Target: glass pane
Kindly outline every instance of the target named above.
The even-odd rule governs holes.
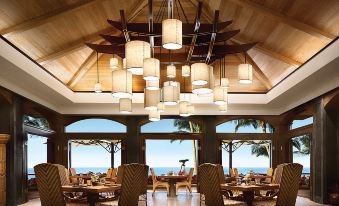
[[[111,152],[114,151],[114,168],[118,167],[121,163],[121,143],[114,140],[113,141],[109,140],[71,140],[70,148],[71,152],[70,157],[71,161],[71,167],[76,169],[76,173],[86,173],[91,172],[98,173],[98,172],[102,173],[106,173],[107,169],[111,167]],[[113,150],[112,147],[111,142],[113,142]]]
[[[162,133],[181,132],[192,132],[197,133],[201,131],[201,129],[199,125],[193,122],[191,122],[185,119],[165,119],[155,122],[151,122],[141,126],[141,133]]]
[[[305,174],[309,174],[310,172],[310,151],[311,139],[309,135],[304,135],[302,136],[297,136],[299,137],[292,138],[293,158],[293,162],[296,163],[303,165],[303,173]]]
[[[181,164],[179,160],[189,159],[186,163],[186,172],[188,172],[189,168],[193,168],[195,164],[194,153],[194,144],[197,148],[196,140],[186,140],[182,141],[178,140],[173,141],[171,140],[146,140],[146,164],[150,166],[150,168],[154,168],[156,175],[166,174],[171,171],[178,173],[180,170]]]
[[[93,133],[120,133],[118,132],[125,133],[126,131],[126,126],[120,123],[111,120],[103,119],[84,119],[86,120],[81,120],[71,124],[65,127],[65,132],[68,133],[86,133],[84,132]]]
[[[295,120],[292,122],[291,129],[295,129],[300,127],[308,125],[313,124],[313,117],[311,117],[301,120]]]
[[[248,119],[241,119],[237,120],[234,120],[226,122],[217,126],[216,128],[216,132],[219,133],[272,133],[274,129],[271,125],[260,120]]]

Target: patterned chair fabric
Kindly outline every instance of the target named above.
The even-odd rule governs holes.
[[[64,206],[66,205],[63,194],[61,188],[65,182],[66,181],[59,177],[61,173],[65,174],[65,169],[63,166],[59,165],[55,165],[47,163],[43,163],[45,164],[40,164],[35,166],[34,169],[37,181],[37,184],[40,197],[41,203],[42,206]]]
[[[145,173],[146,169],[148,172],[148,166],[141,164],[133,163],[124,166],[123,176],[122,181],[121,192],[120,197],[118,202],[118,206],[133,206],[138,205],[139,197],[143,190],[144,190],[145,184]]]
[[[268,168],[267,172],[267,176],[271,176],[272,178],[273,172],[273,168]],[[271,178],[267,178],[266,177],[265,182],[270,183],[272,182],[272,179]]]
[[[124,173],[124,166],[126,165],[121,165],[118,167],[117,178],[117,184],[122,184],[122,181]]]
[[[303,167],[302,165],[295,163],[287,163],[279,165],[278,164],[277,174],[278,176],[281,170],[281,177],[277,176],[278,178],[274,180],[279,183],[280,181],[280,186],[278,195],[276,201],[261,201],[255,202],[254,206],[261,206],[274,205],[278,206],[295,205],[296,200],[299,187],[299,183]]]

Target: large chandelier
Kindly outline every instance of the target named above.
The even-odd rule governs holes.
[[[110,68],[114,70],[117,69],[118,69],[119,66],[119,62],[118,58],[114,57],[114,54],[112,58],[110,58]]]
[[[159,121],[160,119],[160,112],[157,110],[150,110],[149,113],[149,120],[152,121]]]
[[[190,75],[190,66],[188,65],[183,65],[182,68],[182,76],[185,77],[189,77]]]
[[[122,98],[130,98],[132,95],[132,74],[130,71],[123,69],[119,69],[121,70],[116,70],[112,72],[112,93],[113,97]]]
[[[159,79],[157,80],[146,80],[146,84],[145,89],[150,90],[157,90],[161,89],[159,87]]]
[[[150,45],[148,42],[138,40],[134,40],[126,43],[125,46],[126,66],[127,70],[131,71],[133,75],[143,75],[144,59],[149,58],[150,58],[151,54],[151,50]]]
[[[183,117],[187,117],[190,116],[188,109],[189,103],[188,101],[180,101],[179,104],[179,115]]]

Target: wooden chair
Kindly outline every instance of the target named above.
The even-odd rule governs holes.
[[[76,169],[74,168],[69,168],[69,175],[72,176],[76,176]],[[74,184],[77,183],[78,183],[78,179],[76,178],[70,178],[70,182]]]
[[[152,196],[154,195],[156,188],[166,188],[167,190],[167,194],[169,194],[169,184],[168,182],[158,181],[153,168],[150,168],[152,179],[153,185],[153,189]]]
[[[244,206],[247,204],[246,203],[239,201],[225,199],[225,201],[223,197],[220,185],[220,178],[218,174],[218,168],[215,164],[206,163],[199,166],[199,175],[200,175],[199,179],[200,191],[204,194],[205,198],[205,205],[212,206],[222,206],[227,205],[240,206]]]
[[[268,168],[267,172],[267,176],[270,176],[272,178],[266,178],[264,181],[264,182],[269,183],[273,182],[272,181],[273,173],[273,168]]]
[[[147,193],[148,181],[148,177],[149,167],[146,165],[143,172],[144,172],[143,183],[142,191],[141,192],[139,197],[139,201],[144,201],[146,205],[147,206]]]
[[[67,177],[65,171],[65,167],[61,165],[49,164],[48,162],[43,164],[35,165],[34,169],[36,177],[37,183],[41,204],[43,206],[66,206],[66,201],[74,201],[71,198],[64,195],[61,188],[68,183]],[[80,205],[86,205],[80,203],[83,202],[83,199],[79,200],[80,199],[74,200]]]
[[[176,185],[176,191],[178,194],[178,189],[181,187],[186,187],[189,191],[191,195],[192,193],[192,180],[194,168],[191,168],[189,172],[189,174],[187,178],[187,180],[181,182],[177,182]]]
[[[235,176],[233,168],[229,168],[229,174],[231,178],[234,178]]]
[[[128,164],[121,167],[122,169],[123,167],[123,175],[121,188],[121,192],[118,201],[103,203],[100,204],[100,206],[116,205],[119,206],[133,206],[138,205],[139,197],[143,190],[144,190],[145,180],[145,173],[144,171],[148,170],[148,166],[142,164],[132,163],[133,164]]]
[[[239,173],[237,168],[233,168],[234,173],[234,177],[237,178],[239,178]]]
[[[117,180],[116,175],[116,170],[113,168],[109,168],[107,171],[105,178],[105,181],[116,183]]]
[[[124,165],[120,165],[118,168],[117,175],[117,182],[116,180],[117,184],[121,184],[122,182],[124,171]]]
[[[295,205],[296,200],[299,187],[299,183],[303,167],[302,165],[295,163],[290,163],[281,165],[282,167],[282,171],[280,181],[280,186],[278,194],[276,199],[269,200],[263,201],[256,201],[254,202],[254,206],[267,206],[274,205],[278,206]]]

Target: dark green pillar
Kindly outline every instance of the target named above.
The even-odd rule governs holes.
[[[204,116],[203,119],[203,133],[204,131],[203,140],[203,162],[206,163],[219,163],[217,158],[220,152],[219,147],[222,145],[218,145],[219,141],[217,140],[216,133],[216,120],[215,116]]]

